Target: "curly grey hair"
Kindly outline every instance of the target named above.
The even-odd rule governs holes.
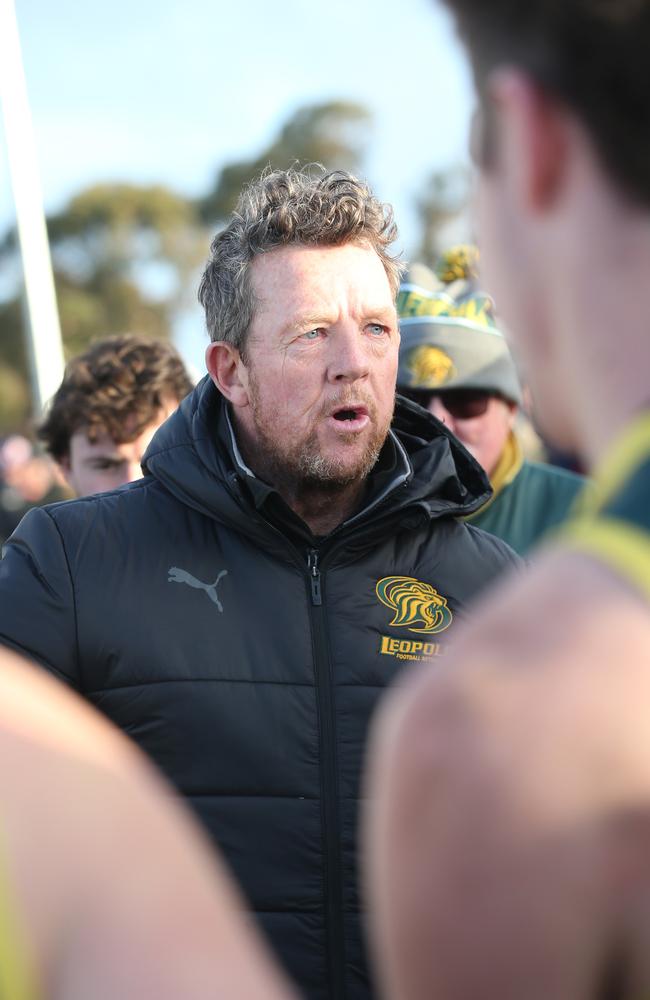
[[[331,247],[353,243],[373,248],[382,261],[393,293],[397,295],[403,265],[387,251],[397,234],[391,207],[379,201],[366,184],[344,171],[324,172],[324,168],[312,166],[304,168],[272,171],[268,170],[243,190],[229,224],[214,238],[210,251],[210,257],[201,280],[198,297],[205,310],[207,327],[211,340],[228,342],[238,349],[244,360],[247,334],[253,318],[256,303],[250,280],[250,264],[256,256],[277,248],[294,245]]]

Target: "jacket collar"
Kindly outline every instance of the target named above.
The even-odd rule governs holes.
[[[259,523],[269,517],[269,505],[281,512],[280,521],[304,523],[287,507],[273,488],[257,477],[246,465],[237,444],[225,401],[207,375],[156,433],[144,457],[143,464],[147,472],[161,482],[179,500],[209,516],[234,524],[241,530],[252,531],[251,514],[257,510]],[[476,461],[437,419],[420,407],[398,396],[392,428],[377,464],[371,475],[365,505],[345,523],[354,526],[396,515],[401,510],[415,505],[429,517],[467,515],[482,506],[491,494],[487,477]]]
[[[288,530],[303,536],[306,541],[313,543],[314,539],[312,534],[304,523],[286,503],[276,489],[257,476],[246,463],[241,453],[234,428],[229,405],[224,403],[223,410],[224,418],[219,422],[218,435],[224,450],[228,453],[233,470],[237,473],[244,488],[248,493],[254,506],[265,516],[283,530]],[[339,527],[345,528],[368,516],[390,493],[408,480],[414,473],[407,453],[396,434],[390,429],[376,464],[369,475],[362,508]]]

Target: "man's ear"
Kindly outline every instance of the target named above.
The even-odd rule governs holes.
[[[536,214],[551,208],[556,201],[565,177],[569,145],[569,114],[566,108],[524,74],[514,69],[504,68],[494,72],[489,81],[488,93],[494,107],[498,137],[496,153],[499,169],[507,171],[510,186],[522,210]]]
[[[78,492],[75,483],[75,479],[72,469],[70,452],[61,457],[57,459],[55,464],[57,472],[57,476],[63,486],[75,492]]]
[[[232,345],[223,341],[214,341],[206,349],[206,366],[213,383],[226,399],[235,407],[247,406],[249,402],[248,385],[248,371],[241,358],[239,350]]]

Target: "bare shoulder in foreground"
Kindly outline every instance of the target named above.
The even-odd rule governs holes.
[[[576,1000],[644,995],[650,987],[650,874],[647,863],[650,840],[650,618],[646,603],[602,565],[578,554],[558,551],[543,557],[527,578],[506,584],[483,605],[442,669],[432,665],[389,699],[376,726],[371,754],[371,805],[366,816],[367,879],[373,917],[374,945],[388,996],[409,1000],[435,996],[441,1000]]]
[[[0,929],[0,993],[18,1000],[24,997],[73,1000],[213,998],[289,999],[292,993],[242,913],[244,905],[192,819],[175,803],[171,791],[135,747],[88,707],[53,680],[18,657],[0,649]]]

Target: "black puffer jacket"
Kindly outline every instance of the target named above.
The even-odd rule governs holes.
[[[31,511],[8,543],[0,567],[0,639],[34,657],[69,682],[141,745],[189,800],[219,844],[282,959],[309,998],[356,999],[370,996],[361,938],[355,852],[358,795],[367,724],[379,695],[406,663],[439,654],[470,599],[516,558],[504,544],[457,519],[485,501],[490,489],[480,468],[435,419],[409,403],[399,405],[394,426],[371,482],[365,509],[319,543],[270,488],[248,475],[240,463],[223,402],[206,379],[157,433],[146,457],[147,477],[118,491]]]

